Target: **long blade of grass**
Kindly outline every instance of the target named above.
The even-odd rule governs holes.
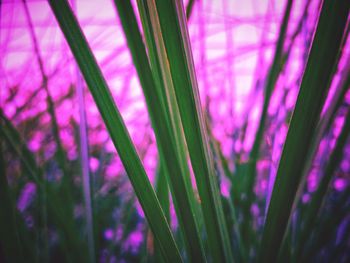
[[[186,183],[184,176],[184,166],[180,164],[185,162],[180,159],[184,155],[180,155],[176,143],[178,140],[174,136],[175,131],[171,127],[173,121],[167,107],[167,101],[165,101],[162,93],[154,80],[147,56],[132,8],[130,1],[115,1],[121,21],[133,59],[143,90],[156,136],[158,147],[160,151],[161,158],[164,162],[169,178],[169,184],[173,193],[175,206],[177,210],[177,215],[187,246],[187,251],[189,256],[193,260],[205,261],[204,251],[202,247],[198,229],[198,225],[195,220],[192,203],[193,197],[190,196],[192,191]]]
[[[76,67],[76,93],[78,101],[79,115],[79,138],[81,171],[83,184],[83,190],[85,206],[86,225],[86,229],[89,249],[89,258],[90,262],[96,262],[95,242],[94,233],[93,206],[92,195],[91,193],[92,189],[91,184],[91,180],[89,168],[89,159],[88,130],[86,118],[85,105],[84,91],[83,80],[77,64]],[[73,9],[77,11],[77,6],[75,1],[73,1]]]
[[[188,163],[188,152],[184,136],[183,128],[180,115],[170,74],[169,65],[163,60],[160,58],[164,57],[165,51],[164,44],[156,38],[154,36],[160,32],[159,21],[155,15],[151,16],[149,12],[149,5],[147,1],[137,0],[138,6],[148,50],[148,55],[155,82],[155,87],[159,94],[161,99],[160,103],[167,117],[170,131],[173,135],[173,139],[176,143],[176,148],[183,174],[182,175],[184,179],[186,188],[197,219],[201,218],[199,205],[193,194],[193,190]]]
[[[79,132],[81,161],[81,169],[83,184],[83,188],[85,207],[86,225],[86,229],[89,248],[90,262],[95,262],[96,255],[95,251],[94,232],[93,211],[90,179],[89,164],[88,139],[86,120],[85,111],[85,105],[82,80],[79,72],[77,70],[77,93],[79,108],[79,115],[80,119]]]
[[[341,78],[334,94],[323,116],[318,123],[312,140],[310,153],[308,155],[307,160],[304,166],[303,171],[303,178],[305,182],[306,176],[309,172],[314,159],[317,152],[318,146],[326,132],[328,131],[341,105],[344,100],[346,93],[349,89],[350,83],[350,59],[341,74]],[[300,186],[298,190],[297,198],[294,203],[295,206],[299,200],[298,200],[301,195],[300,193],[303,191],[304,181]]]
[[[165,48],[161,38],[157,38],[156,36],[161,34],[159,19],[155,14],[151,15],[150,10],[156,10],[155,3],[151,1],[137,0],[138,6],[147,46],[148,54],[153,75],[156,82],[156,87],[161,95],[162,101],[166,105],[165,108],[171,127],[170,131],[174,134],[174,139],[176,142],[176,147],[183,173],[186,189],[189,195],[193,210],[201,235],[204,235],[203,215],[197,197],[194,196],[188,160],[189,156],[179,110],[176,98],[168,62],[167,61]],[[207,243],[205,238],[202,246],[206,247]],[[178,243],[184,243],[181,237]],[[153,7],[149,8],[151,4]]]
[[[295,256],[298,261],[303,248],[303,244],[305,244],[307,238],[309,237],[312,230],[313,223],[315,222],[318,213],[323,203],[332,178],[334,173],[339,165],[342,159],[343,155],[343,151],[345,147],[347,139],[350,133],[350,110],[348,110],[347,116],[341,132],[338,138],[334,149],[330,157],[328,162],[323,176],[317,190],[312,196],[311,202],[306,210],[303,222],[303,226],[302,231],[296,243]]]
[[[294,201],[293,207],[297,206],[304,188],[306,179],[314,160],[319,144],[327,131],[328,131],[342,103],[349,88],[350,82],[350,59],[341,73],[341,78],[336,88],[336,90],[330,102],[328,107],[316,127],[308,155],[303,169],[302,176],[302,183],[300,183],[296,197]],[[347,29],[347,33],[345,33],[343,40],[345,40],[349,29]],[[285,246],[284,241],[281,247]]]
[[[67,1],[60,1],[50,0],[49,3],[72,51],[93,97],[105,123],[114,144],[116,148],[142,207],[151,229],[165,259],[177,262],[183,262],[161,207],[134,146],[128,133],[123,120],[113,100],[105,80],[89,47],[87,42],[71,9]]]
[[[272,195],[264,228],[259,257],[259,262],[274,262],[277,257],[290,215],[292,206],[298,186],[301,180],[302,172],[308,152],[313,133],[319,119],[322,106],[329,88],[330,79],[336,62],[349,11],[350,2],[346,0],[339,1],[325,0],[323,3],[322,8],[305,71],[303,77],[296,105],[291,122],[282,154]]]
[[[85,206],[86,228],[86,233],[88,242],[89,252],[89,258],[90,262],[95,262],[96,258],[97,242],[95,244],[94,227],[94,216],[92,195],[91,178],[89,168],[89,159],[88,130],[86,118],[85,105],[84,91],[83,80],[77,64],[76,66],[76,94],[78,102],[79,114],[79,137],[80,155],[81,171],[83,186],[83,191]],[[74,11],[78,12],[77,8],[76,1],[73,1],[72,3]]]
[[[203,213],[205,225],[207,232],[209,246],[214,262],[233,262],[230,240],[229,239],[224,216],[212,158],[209,149],[208,137],[205,131],[197,84],[193,64],[183,5],[181,1],[165,0],[167,1],[147,1],[150,7],[156,6],[156,10],[150,9],[151,16],[158,16],[160,26],[161,30],[161,34],[155,35],[155,38],[163,42],[167,56],[162,58],[165,64],[169,65],[170,72],[180,113],[193,170],[195,175]]]
[[[268,116],[268,109],[270,102],[271,96],[275,87],[279,75],[283,68],[284,64],[282,59],[283,57],[283,50],[287,32],[289,21],[290,16],[294,0],[288,0],[288,1],[285,7],[283,18],[280,28],[276,47],[272,63],[269,69],[268,74],[265,85],[263,107],[259,122],[258,129],[256,133],[252,149],[249,156],[249,164],[247,168],[247,186],[246,184],[247,198],[245,203],[244,201],[244,214],[247,219],[243,225],[243,237],[245,238],[245,242],[249,240],[249,234],[251,225],[250,214],[250,208],[254,198],[254,185],[256,177],[256,169],[257,161],[259,158],[259,153],[264,133],[266,120]]]
[[[161,101],[160,101],[164,108],[163,109],[166,113],[170,127],[170,131],[173,135],[176,142],[176,147],[179,157],[187,190],[190,194],[192,204],[196,213],[196,217],[198,218],[198,203],[195,199],[192,192],[192,184],[190,178],[190,174],[187,160],[188,158],[188,152],[185,141],[182,123],[171,79],[169,67],[162,59],[164,51],[164,45],[158,39],[154,38],[155,32],[160,32],[159,26],[152,27],[152,20],[154,25],[159,25],[159,22],[155,16],[150,17],[149,8],[147,2],[142,0],[137,0],[138,7],[143,27],[148,51],[148,55],[155,82],[155,86],[160,95]]]
[[[312,141],[306,162],[305,163],[302,174],[302,183],[300,183],[296,197],[294,201],[293,207],[297,206],[300,200],[300,198],[304,189],[306,179],[311,167],[317,152],[318,146],[321,140],[330,127],[333,122],[334,118],[344,99],[347,91],[350,84],[350,61],[349,61],[341,74],[341,79],[331,100],[328,107],[323,116],[318,123]],[[281,247],[284,247],[284,241]]]

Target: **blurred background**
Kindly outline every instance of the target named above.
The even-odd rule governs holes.
[[[84,184],[91,190],[98,258],[103,262],[135,262],[145,261],[152,250],[152,243],[144,216],[99,113],[47,2],[43,0],[2,0],[0,22],[0,106],[1,120],[9,127],[9,132],[13,138],[13,144],[3,143],[2,147],[8,181],[13,193],[18,211],[31,235],[41,242],[35,231],[42,223],[37,210],[41,201],[32,171],[23,163],[24,155],[33,161],[35,168],[55,187],[64,189],[58,196],[63,199],[56,205],[71,206],[74,220],[73,224],[81,237],[85,237],[86,207],[84,200]],[[188,22],[190,37],[203,108],[207,115],[214,140],[221,149],[229,170],[233,175],[240,165],[248,162],[262,110],[264,87],[273,60],[286,1],[282,0],[253,0],[241,1],[219,0],[194,0]],[[155,183],[158,169],[157,147],[136,72],[134,68],[114,4],[109,0],[71,0],[71,5],[99,64],[152,182]],[[254,189],[259,200],[250,209],[256,219],[255,226],[257,230],[262,222],[266,207],[265,201],[271,191],[288,127],[314,31],[320,4],[320,0],[296,0],[288,24],[283,52],[285,64],[279,72],[269,107],[257,164],[259,174]],[[349,107],[350,95],[348,90],[333,123],[322,139],[311,167],[302,196],[302,202],[307,203],[318,182],[344,121],[345,110]],[[350,171],[350,142],[345,147],[344,157],[336,171],[328,203],[336,202],[345,191],[349,191]],[[346,41],[323,113],[338,87],[350,76],[350,44]],[[60,263],[60,229],[48,224],[48,245],[52,260]],[[231,198],[232,182],[219,171],[221,191],[224,198]],[[339,228],[349,229],[349,212],[339,224]],[[177,229],[175,214],[172,208],[172,228]],[[62,180],[64,173],[69,175],[67,184]],[[340,230],[338,239],[343,240],[344,231]]]

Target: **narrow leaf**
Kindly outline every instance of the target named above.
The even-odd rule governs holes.
[[[156,10],[150,10],[151,15],[158,15],[159,22],[161,30],[161,35],[154,36],[163,41],[166,53],[166,57],[162,59],[168,63],[183,126],[192,166],[195,176],[202,207],[205,225],[207,232],[209,246],[214,262],[233,262],[230,240],[229,239],[219,191],[212,158],[209,148],[209,142],[205,129],[197,84],[192,57],[185,16],[182,1],[168,0],[155,2]],[[147,1],[150,3],[154,1]]]
[[[280,28],[276,47],[272,63],[269,69],[268,74],[265,85],[263,107],[259,122],[258,129],[256,133],[252,149],[250,153],[249,160],[249,164],[247,168],[247,189],[246,187],[247,195],[247,200],[244,206],[244,212],[247,219],[244,224],[243,229],[244,233],[249,232],[251,225],[250,226],[251,220],[249,220],[250,216],[250,208],[253,200],[254,194],[254,185],[256,178],[256,165],[259,158],[259,153],[265,129],[265,125],[268,114],[268,109],[270,102],[272,93],[275,87],[279,75],[283,68],[284,64],[282,59],[283,55],[283,50],[290,16],[293,4],[293,0],[288,0],[285,9],[282,22]],[[245,237],[248,238],[248,234],[244,234]]]
[[[170,114],[167,109],[167,102],[162,101],[161,93],[154,80],[143,43],[137,25],[130,1],[115,1],[122,24],[133,59],[143,90],[154,129],[161,158],[164,162],[164,164],[169,176],[169,184],[173,193],[175,206],[181,229],[185,239],[188,254],[191,259],[196,259],[200,261],[205,261],[204,251],[202,247],[198,229],[198,225],[195,220],[192,204],[193,197],[191,198],[188,186],[184,178],[184,168],[181,164],[181,156],[176,148],[176,138],[174,138],[174,132],[171,128],[172,120],[170,120]],[[163,108],[158,106],[163,104]]]
[[[350,2],[346,0],[335,1],[329,0],[325,0],[322,5],[322,9],[306,67],[304,72],[298,97],[282,154],[264,228],[259,257],[259,262],[273,262],[276,260],[291,212],[292,206],[298,186],[301,180],[302,172],[308,152],[313,133],[319,119],[322,107],[329,89],[329,85],[332,72],[336,62],[349,11]]]
[[[151,229],[165,259],[175,262],[182,262],[182,260],[167,222],[158,200],[149,180],[139,157],[128,133],[123,120],[113,100],[105,80],[74,15],[67,1],[65,0],[58,1],[50,0],[49,2],[70,47],[72,51],[99,110],[106,125],[112,140],[116,148],[142,207]]]

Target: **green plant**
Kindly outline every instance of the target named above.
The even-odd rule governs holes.
[[[293,112],[277,173],[267,214],[261,227],[253,228],[254,217],[250,211],[253,203],[260,202],[254,192],[260,147],[263,141],[268,109],[275,85],[289,55],[284,49],[293,0],[287,3],[272,64],[265,84],[263,110],[249,162],[232,173],[216,139],[212,134],[207,114],[200,105],[199,92],[188,33],[186,16],[182,1],[174,0],[136,0],[142,25],[143,38],[130,0],[118,0],[114,1],[142,88],[156,139],[159,155],[159,167],[156,190],[152,186],[120,113],[112,97],[108,86],[67,0],[49,0],[50,5],[97,106],[144,212],[155,243],[155,260],[166,262],[278,262],[297,262],[308,259],[319,247],[311,246],[306,250],[301,246],[320,233],[320,229],[312,227],[322,207],[333,175],[341,160],[350,129],[349,105],[346,106],[346,119],[326,167],[318,190],[312,195],[310,203],[305,207],[300,203],[300,192],[321,139],[332,124],[347,93],[349,71],[337,90],[337,94],[326,112],[327,119],[321,119],[321,112],[337,67],[342,48],[342,41],[346,41],[350,2],[346,0],[323,0],[322,6],[302,78],[295,108]],[[83,251],[88,246],[75,233],[72,207],[64,205],[73,203],[69,179],[69,172],[62,147],[58,147],[57,157],[65,178],[59,189],[47,183],[40,168],[9,120],[1,113],[1,137],[20,158],[31,179],[37,183],[51,219],[60,231],[63,239],[62,246],[67,261],[84,261],[88,259]],[[0,171],[1,191],[6,204],[0,208],[0,220],[8,214],[9,229],[4,228],[5,222],[0,221],[1,233],[8,239],[10,248],[3,246],[7,259],[15,259],[21,255],[14,254],[12,248],[21,246],[14,230],[14,206],[4,171]],[[232,183],[231,199],[224,198],[219,191],[219,174],[225,175]],[[180,238],[170,228],[170,211],[169,191],[172,197],[180,230]],[[53,124],[56,143],[60,145],[53,104],[48,93],[49,110]],[[300,213],[296,229],[292,229],[291,213]],[[197,188],[193,186],[190,175],[193,170]],[[297,232],[297,237],[292,240],[291,231]],[[191,10],[194,1],[190,1],[187,10]],[[243,223],[238,220],[239,216],[244,217]],[[45,233],[45,220],[43,220],[43,233]],[[96,242],[94,250],[98,251],[98,242]],[[310,0],[306,5],[305,10],[309,7]],[[0,154],[0,164],[4,160]],[[241,200],[242,193],[246,198]]]

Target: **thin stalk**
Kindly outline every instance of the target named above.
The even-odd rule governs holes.
[[[83,80],[77,64],[76,66],[76,80],[77,78],[76,89],[78,102],[79,112],[79,140],[81,160],[81,170],[83,182],[83,189],[85,205],[86,227],[89,251],[89,257],[90,263],[96,262],[96,257],[94,237],[93,205],[92,204],[91,183],[90,185],[91,179],[89,169],[89,158],[88,135],[88,130],[86,116],[85,108],[84,89]],[[75,1],[73,2],[76,13],[78,12],[77,7]]]
[[[80,123],[79,127],[79,131],[81,162],[81,168],[83,183],[83,187],[85,206],[86,225],[87,231],[88,244],[89,248],[90,262],[95,262],[96,257],[94,239],[94,230],[93,213],[91,187],[90,182],[91,180],[89,170],[89,164],[88,141],[87,126],[85,110],[85,105],[83,89],[83,85],[80,73],[77,68],[77,92],[79,109]]]

